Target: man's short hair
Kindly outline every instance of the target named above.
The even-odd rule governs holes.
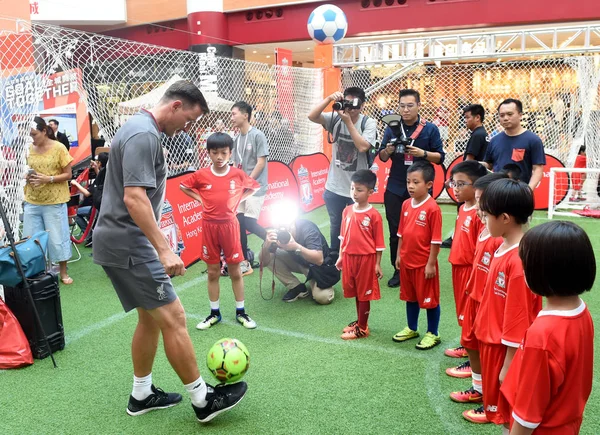
[[[109,158],[109,153],[105,152],[101,152],[103,153],[99,153],[96,157],[96,160],[101,163],[102,167],[102,168],[106,168]]]
[[[365,93],[363,89],[358,87],[349,87],[344,90],[343,96],[344,94],[344,97],[351,96],[360,99],[362,104],[366,101],[366,97]]]
[[[536,226],[529,230],[524,236],[519,245],[519,255],[522,261],[526,280],[529,287],[536,294],[547,297],[552,296],[566,297],[578,295],[590,290],[593,286],[596,274],[596,262],[593,247],[588,236],[584,230],[574,223],[565,221],[553,221]]]
[[[483,106],[479,104],[473,104],[468,106],[463,109],[463,114],[470,113],[472,117],[479,116],[482,123],[484,122],[485,114],[485,110]]]
[[[501,172],[497,172],[495,173],[490,173],[476,180],[473,185],[474,189],[485,191],[488,186],[495,181],[502,179],[508,179],[508,174]]]
[[[230,135],[221,132],[217,132],[212,134],[208,137],[206,146],[207,150],[215,150],[225,148],[229,148],[230,152],[233,148],[233,140]]]
[[[502,105],[506,105],[514,103],[516,106],[519,113],[523,113],[523,105],[521,101],[517,99],[512,98],[508,98],[503,101],[498,105],[497,112],[499,112],[500,108]]]
[[[413,96],[418,104],[419,102],[420,104],[420,94],[417,90],[411,89],[402,89],[399,93],[399,98],[405,97],[408,96]]]
[[[351,181],[357,184],[363,185],[369,189],[374,189],[377,181],[377,175],[370,170],[366,169],[362,169],[355,172],[351,177]]]
[[[435,178],[435,170],[432,164],[427,161],[417,161],[410,166],[407,170],[407,174],[415,172],[421,172],[423,176],[425,183],[433,182]]]
[[[237,101],[232,107],[232,109],[237,108],[240,112],[248,115],[248,122],[250,122],[252,114],[253,109],[251,105],[244,101]]]
[[[522,225],[527,223],[534,210],[534,204],[533,193],[529,186],[522,182],[510,179],[501,179],[491,183],[485,190],[480,198],[479,205],[480,210],[493,216],[497,217],[503,214],[507,214],[515,219],[515,222]]]
[[[477,161],[473,160],[468,160],[459,163],[452,168],[451,175],[454,176],[455,174],[462,173],[466,175],[470,180],[470,181],[474,183],[480,178],[484,176],[488,173],[487,169]]]
[[[163,102],[168,102],[178,100],[182,101],[185,105],[194,107],[199,105],[204,115],[210,113],[210,111],[205,98],[196,85],[189,81],[185,80],[179,80],[171,85],[166,91],[160,101]]]
[[[59,121],[55,119],[51,119],[47,122],[49,123],[47,124],[52,123],[56,124],[56,126],[59,126]]]

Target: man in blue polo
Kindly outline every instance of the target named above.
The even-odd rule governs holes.
[[[404,137],[411,140],[411,145],[405,147],[405,153],[397,153],[395,144],[396,138],[391,128],[386,128],[379,153],[380,159],[384,162],[391,159],[392,163],[386,190],[384,194],[384,201],[390,236],[390,259],[394,268],[396,262],[398,243],[397,233],[400,219],[402,203],[410,197],[406,186],[407,172],[408,167],[418,160],[426,160],[434,164],[442,164],[445,154],[439,131],[436,125],[421,118],[419,112],[421,105],[419,92],[412,89],[405,89],[400,91],[399,111],[402,118],[401,131]],[[394,274],[388,282],[389,287],[400,287],[399,271],[395,270]]]

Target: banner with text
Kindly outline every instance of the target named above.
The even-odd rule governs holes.
[[[323,196],[328,175],[330,163],[327,157],[322,153],[314,153],[316,154],[298,156],[291,162],[290,166],[296,179],[299,188],[300,206],[304,212],[309,212],[325,204],[324,203]]]
[[[284,200],[295,203],[299,203],[298,186],[294,174],[288,165],[278,161],[268,161],[268,187],[261,213],[258,220],[259,224],[264,227],[273,227],[275,216],[272,216],[272,209],[273,205]]]

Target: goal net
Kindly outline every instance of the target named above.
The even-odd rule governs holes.
[[[548,216],[551,220],[554,216],[579,216],[600,218],[600,169],[576,168],[550,168],[550,188],[549,193]]]

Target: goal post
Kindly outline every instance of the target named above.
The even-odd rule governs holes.
[[[600,218],[600,200],[599,191],[600,169],[580,168],[558,168],[554,167],[550,169],[550,178],[548,212],[548,218],[551,219],[555,216],[586,217],[595,217]]]

